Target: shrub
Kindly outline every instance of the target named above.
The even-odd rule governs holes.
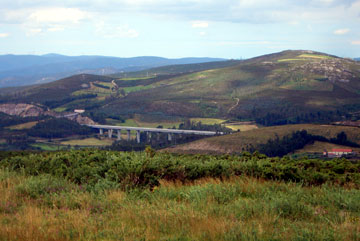
[[[61,193],[66,191],[67,192],[77,187],[68,182],[64,179],[57,178],[47,174],[37,176],[31,176],[27,178],[25,182],[20,184],[16,187],[16,191],[21,195],[36,199],[37,198],[48,195]]]

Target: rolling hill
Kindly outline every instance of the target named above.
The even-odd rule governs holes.
[[[270,139],[275,139],[276,136],[283,137],[297,131],[305,130],[310,134],[323,136],[327,138],[335,138],[337,134],[343,131],[345,132],[349,140],[354,142],[360,144],[360,132],[358,127],[350,127],[327,125],[300,124],[296,125],[289,125],[268,127],[236,133],[229,135],[208,138],[181,145],[166,149],[167,152],[182,153],[191,153],[195,154],[204,153],[215,153],[219,154],[230,153],[238,153],[244,151],[250,146],[256,146],[260,144],[265,144]],[[337,145],[329,144],[321,144],[318,142],[313,146],[309,146],[305,147],[305,151],[315,152],[323,152],[324,147],[329,148],[337,147]],[[355,149],[359,151],[359,148]]]
[[[147,56],[143,57],[125,58],[98,56],[67,56],[55,54],[41,55],[43,56],[29,55],[0,55],[0,87],[20,86],[27,85],[44,83],[49,82],[76,74],[86,73],[91,74],[105,75],[112,74],[123,71],[136,71],[161,66],[179,64],[186,64],[199,63],[224,60],[217,58],[193,58],[171,59]]]
[[[116,75],[111,77],[81,74],[50,83],[32,87],[25,90],[12,92],[12,96],[2,97],[2,102],[9,102],[13,101],[29,103],[33,102],[43,104],[58,110],[78,108],[84,108],[90,111],[126,116],[134,114],[140,114],[144,116],[155,116],[160,119],[170,117],[212,117],[242,120],[254,120],[263,125],[271,125],[295,123],[328,122],[343,119],[358,119],[360,111],[360,63],[355,61],[312,51],[295,50],[290,50],[266,55],[243,61],[231,61],[192,65],[169,66],[136,73],[131,76]]]
[[[320,115],[319,118],[332,118],[337,111],[348,113],[360,109],[359,103],[360,95],[360,64],[354,61],[311,51],[284,51],[284,52],[268,55],[244,61],[234,66],[203,71],[165,79],[157,82],[149,81],[139,81],[138,90],[130,93],[124,98],[115,100],[104,108],[122,114],[130,110],[134,112],[151,114],[158,113],[169,115],[179,115],[189,117],[197,116],[208,117],[221,117],[243,119],[258,119],[265,124],[269,124],[275,120],[284,122],[290,119],[297,121],[311,121],[312,115]],[[124,84],[125,81],[117,81],[118,85]],[[121,110],[116,110],[116,106],[122,106]]]

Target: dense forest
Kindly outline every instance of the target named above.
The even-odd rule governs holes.
[[[95,130],[86,126],[83,126],[73,121],[69,120],[65,118],[51,118],[51,119],[39,122],[33,127],[27,131],[28,136],[47,138],[60,138],[73,135],[87,135],[95,133]]]

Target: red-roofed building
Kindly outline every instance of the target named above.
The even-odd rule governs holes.
[[[332,151],[328,152],[325,150],[324,152],[324,156],[333,157],[339,157],[348,155],[353,154],[354,154],[354,153],[352,149],[332,149]]]

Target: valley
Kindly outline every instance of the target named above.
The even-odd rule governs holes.
[[[7,114],[23,117],[32,116],[40,120],[20,121],[16,124],[4,127],[5,132],[17,131],[18,133],[25,132],[33,127],[46,116],[72,116],[75,109],[84,110],[84,113],[72,119],[81,124],[98,123],[98,124],[143,127],[179,128],[181,124],[187,122],[205,125],[214,125],[231,130],[236,134],[220,138],[217,143],[210,138],[170,149],[173,150],[204,152],[215,150],[220,153],[238,153],[265,142],[275,136],[283,137],[281,127],[287,130],[286,135],[299,130],[317,129],[319,133],[324,129],[321,124],[341,123],[356,126],[360,117],[360,73],[360,64],[355,61],[317,52],[301,50],[297,51],[285,51],[240,61],[228,61],[164,66],[141,71],[128,72],[106,76],[84,74],[76,75],[49,83],[8,90],[0,95],[1,109]],[[94,132],[85,137],[67,136],[68,140],[60,140],[56,142],[60,148],[67,146],[108,146],[112,143],[101,141]],[[338,133],[342,127],[332,126],[331,129],[339,131],[331,135],[325,134],[329,138]],[[268,128],[274,130],[272,134],[267,135],[267,126],[281,126]],[[97,138],[97,141],[80,141],[85,138]],[[255,141],[244,136],[255,136]],[[294,124],[308,123],[304,125],[294,125]],[[55,145],[49,141],[48,145]],[[131,138],[135,138],[134,132]],[[236,138],[243,140],[238,142]],[[18,103],[15,107],[14,102]]]

